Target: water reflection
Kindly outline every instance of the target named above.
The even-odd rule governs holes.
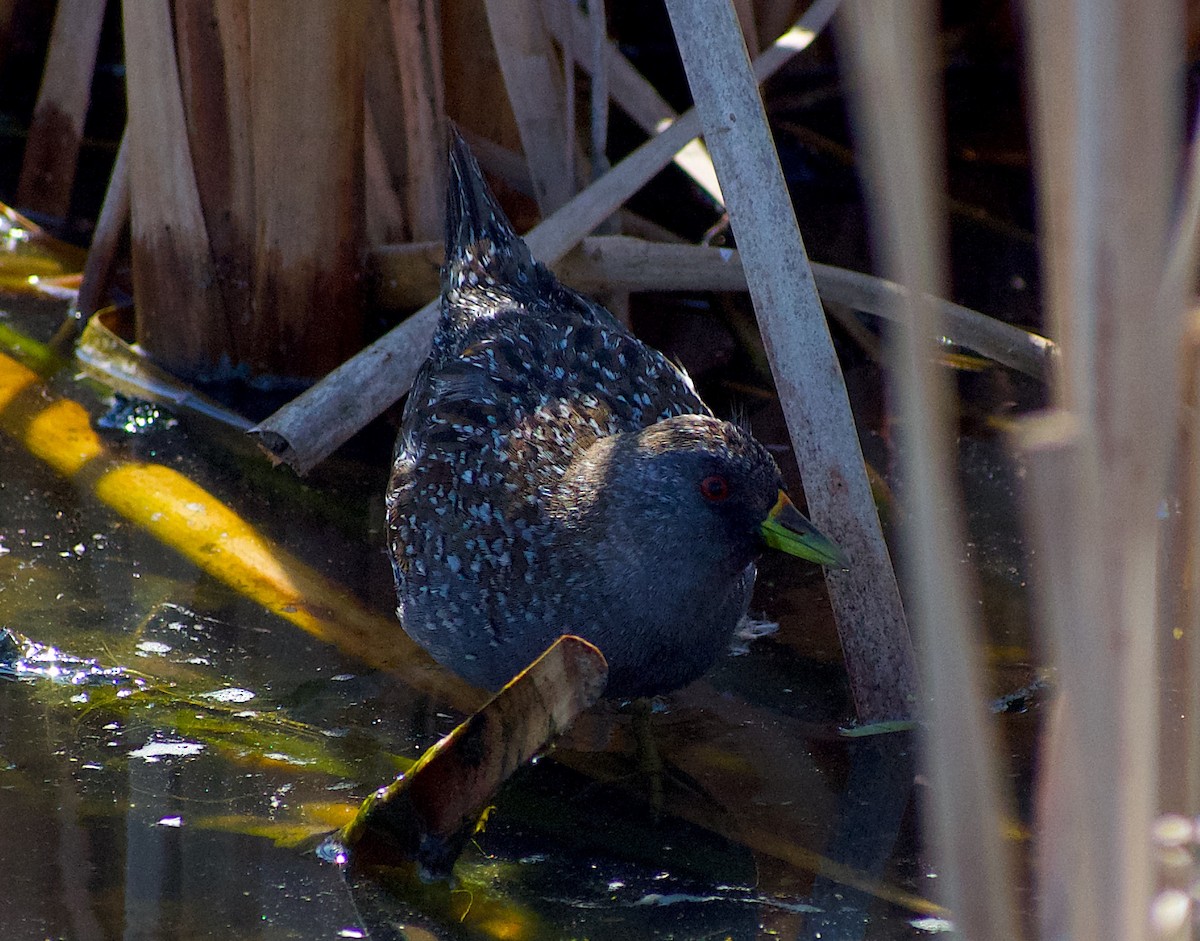
[[[197,813],[240,794],[243,802],[255,783],[207,758],[80,762],[61,741],[71,731],[29,709],[30,690],[7,684],[0,688],[0,710],[6,733],[8,760],[17,767],[0,773],[8,822],[0,833],[0,855],[7,889],[0,898],[0,921],[6,938],[141,939],[180,939],[222,936],[256,938],[331,938],[358,922],[337,872],[308,856],[276,848],[263,839],[205,828],[195,823]]]
[[[915,767],[910,734],[882,736],[859,743],[852,750],[848,779],[842,794],[835,829],[824,854],[839,867],[849,868],[881,883],[885,881],[887,867],[897,847],[903,821],[910,804]],[[811,890],[811,901],[817,912],[805,923],[804,938],[835,938],[851,941],[866,938],[874,899],[868,892],[847,884],[826,866],[816,875]]]

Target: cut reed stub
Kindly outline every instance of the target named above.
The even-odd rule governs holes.
[[[409,771],[365,800],[354,820],[325,843],[319,854],[327,858],[347,859],[354,865],[394,865],[415,860],[426,878],[446,878],[466,841],[474,834],[482,814],[507,779],[571,726],[578,715],[599,700],[607,683],[608,665],[597,647],[577,636],[565,634],[490,700],[423,755]]]
[[[140,344],[163,366],[186,380],[240,373],[310,379],[323,375],[358,349],[362,340],[363,149],[365,4],[297,4],[265,0],[251,5],[219,4],[213,16],[184,3],[175,18],[167,5],[125,6],[132,265]]]

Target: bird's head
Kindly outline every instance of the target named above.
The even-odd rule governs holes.
[[[610,534],[626,543],[632,536],[642,552],[671,553],[731,573],[739,573],[769,547],[824,565],[845,566],[841,550],[796,509],[783,489],[777,465],[763,446],[739,426],[709,416],[685,415],[668,418],[641,430],[596,442],[589,478],[607,506],[603,508]]]

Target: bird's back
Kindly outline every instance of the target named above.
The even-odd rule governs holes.
[[[545,629],[550,640],[562,631],[557,621],[570,615],[562,586],[572,575],[561,570],[562,527],[547,515],[547,501],[575,457],[599,438],[644,427],[676,414],[710,414],[684,373],[658,352],[633,337],[608,311],[561,285],[529,252],[495,202],[465,144],[457,139],[452,149],[442,313],[431,355],[415,382],[405,408],[388,495],[388,518],[402,621],[442,661],[455,656],[462,634],[490,630],[494,644],[503,644],[505,631]],[[496,685],[482,674],[473,678],[485,685]]]
[[[446,246],[441,317],[430,358],[415,381],[405,411],[398,451],[432,460],[452,454],[460,466],[470,452],[483,461],[505,455],[501,463],[533,474],[533,481],[514,481],[522,491],[549,483],[561,472],[563,463],[598,437],[636,429],[678,413],[710,414],[685,374],[660,353],[637,340],[607,310],[559,283],[550,271],[535,260],[499,208],[465,142],[455,134],[447,199]]]

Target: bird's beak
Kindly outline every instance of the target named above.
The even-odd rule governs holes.
[[[832,540],[820,533],[812,523],[796,509],[784,491],[780,489],[777,501],[760,527],[760,531],[768,546],[822,565],[846,569],[848,563],[840,548]]]

